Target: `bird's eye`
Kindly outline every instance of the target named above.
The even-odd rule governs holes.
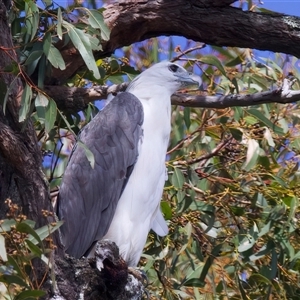
[[[169,66],[169,70],[173,72],[176,72],[177,71],[179,67],[177,65],[173,64]]]

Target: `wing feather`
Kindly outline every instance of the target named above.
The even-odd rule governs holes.
[[[131,173],[138,156],[138,147],[139,141],[142,136],[143,110],[141,103],[134,95],[125,92],[118,95],[112,100],[107,105],[81,132],[79,138],[90,150],[94,155],[95,161],[94,170],[90,165],[82,147],[75,146],[68,163],[61,186],[57,207],[57,211],[59,218],[65,221],[61,229],[66,252],[75,257],[82,257],[94,242],[102,238],[107,232],[113,217],[119,199]]]

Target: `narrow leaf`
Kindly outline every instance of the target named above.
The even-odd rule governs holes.
[[[41,240],[39,236],[33,228],[32,228],[27,224],[23,222],[16,224],[16,229],[20,232],[29,234],[28,238],[29,240],[31,239],[30,236],[33,236],[36,241],[43,247],[42,241]]]
[[[65,63],[60,52],[59,52],[57,48],[54,47],[52,43],[52,39],[50,33],[47,33],[44,38],[44,42],[43,49],[45,54],[47,58],[54,67],[63,70],[66,68]]]
[[[77,145],[83,148],[85,152],[86,157],[88,160],[93,170],[94,168],[95,162],[94,155],[90,150],[84,143],[79,140],[77,141]]]
[[[0,282],[2,282],[8,284],[16,284],[21,286],[28,287],[27,283],[20,277],[15,275],[8,275],[4,274],[0,276]]]
[[[108,41],[110,36],[110,31],[106,24],[105,25],[104,19],[102,14],[96,10],[90,9],[92,10],[88,10],[89,17],[88,21],[89,20],[90,25],[94,28],[99,28],[101,31],[101,38],[104,40]]]
[[[15,87],[16,81],[18,78],[19,77],[15,77],[11,83],[8,90],[7,91],[4,98],[2,106],[3,106],[3,112],[5,116],[6,108],[6,107],[8,99],[10,93]]]
[[[27,245],[27,246],[31,252],[37,256],[37,257],[41,257],[41,256],[43,253],[40,248],[30,241],[31,240],[26,239],[25,241]]]
[[[96,79],[100,79],[100,74],[93,55],[92,50],[91,44],[89,40],[88,35],[79,29],[75,28],[74,26],[69,23],[65,21],[63,21],[63,25],[68,31],[70,38],[72,41],[73,45],[77,48],[86,64],[88,68],[88,69],[92,71],[94,76]]]
[[[62,14],[60,6],[58,7],[57,22],[57,34],[60,40],[62,40],[62,23],[63,21]]]
[[[38,299],[43,296],[46,295],[46,292],[41,290],[26,290],[21,292],[13,299],[17,300],[34,299],[32,298]]]
[[[201,274],[199,278],[199,281],[203,283],[203,288],[205,285],[205,279],[208,272],[214,260],[219,254],[222,248],[222,244],[219,244],[214,247],[210,255],[207,259],[203,267]]]
[[[273,123],[267,118],[259,111],[256,109],[248,109],[247,112],[248,113],[254,116],[258,119],[268,127],[272,129],[275,133],[277,133],[281,135],[284,133],[283,129],[279,127]]]
[[[185,181],[185,180],[184,176],[182,172],[179,168],[175,168],[174,171],[173,176],[172,174],[171,181],[172,183],[175,188],[181,189]]]
[[[25,62],[24,65],[28,65],[32,63],[37,60],[39,60],[43,53],[43,51],[41,50],[37,50],[32,52],[31,52]]]
[[[39,23],[39,11],[34,1],[30,0],[29,1],[25,1],[25,10],[26,18],[25,25],[27,29],[27,32],[31,38],[30,37],[30,41],[32,41],[37,31]]]
[[[31,100],[32,96],[32,91],[30,86],[26,83],[25,88],[24,88],[21,100],[21,104],[19,112],[19,122],[23,122],[27,117],[28,113],[30,109]]]
[[[45,131],[49,133],[52,129],[54,126],[56,120],[57,112],[57,108],[56,104],[54,100],[50,98],[49,101],[49,102],[46,108],[45,117]]]
[[[256,164],[259,154],[260,147],[257,141],[253,139],[248,139],[248,147],[247,151],[246,160],[242,168],[247,171],[251,170]]]
[[[5,239],[3,235],[1,233],[0,235],[0,256],[1,260],[5,262],[5,261],[9,260],[7,258],[7,254],[5,244]]]
[[[63,221],[58,221],[60,222],[55,222],[57,223],[53,226],[49,224],[35,230],[35,232],[38,237],[38,239],[37,240],[36,236],[29,236],[28,239],[30,241],[36,245],[37,244],[39,240],[43,240],[60,227],[63,223]]]
[[[161,201],[160,204],[161,210],[164,215],[164,217],[166,220],[170,220],[172,217],[172,209],[167,201]]]
[[[14,271],[18,273],[16,274],[21,277],[23,276],[23,274],[19,265],[15,259],[12,257],[14,256],[8,255],[8,261],[9,265],[13,266]]]
[[[216,57],[212,55],[207,55],[202,57],[201,58],[201,62],[211,65],[212,65],[218,68],[221,73],[226,77],[227,77],[226,72],[220,60]]]

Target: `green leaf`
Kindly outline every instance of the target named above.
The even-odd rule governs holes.
[[[60,110],[57,110],[58,113],[63,120],[69,131],[75,136],[76,136],[76,135],[73,130],[70,124],[66,118]]]
[[[28,239],[31,240],[31,238],[30,236],[34,237],[39,244],[43,247],[43,245],[42,241],[39,236],[33,228],[32,228],[27,224],[23,222],[19,223],[16,226],[17,231],[24,233],[25,233],[29,234]]]
[[[94,28],[99,28],[101,31],[101,38],[104,40],[108,41],[110,36],[110,31],[104,21],[103,15],[99,12],[97,10],[91,9],[92,10],[87,10],[87,11],[89,15],[89,20],[88,18],[90,25]]]
[[[190,107],[185,107],[184,110],[184,118],[185,124],[187,128],[188,130],[191,124],[190,115],[191,111]]]
[[[172,217],[172,210],[168,202],[166,201],[161,201],[160,204],[161,210],[164,215],[164,217],[166,220],[170,220]]]
[[[255,117],[251,116],[246,116],[244,119],[246,123],[252,125],[258,123],[258,121]]]
[[[256,285],[260,283],[264,283],[270,285],[271,285],[271,281],[270,281],[264,276],[260,274],[255,273],[251,275],[249,279],[249,282],[253,282]]]
[[[37,299],[47,294],[45,293],[47,292],[40,290],[27,290],[20,292],[14,299],[14,300],[18,300],[33,299]]]
[[[93,74],[96,79],[100,79],[100,74],[93,55],[92,48],[88,35],[82,31],[76,28],[72,25],[69,23],[65,21],[63,21],[63,25],[68,31],[70,38],[72,41],[73,45],[77,48],[86,64],[89,70],[93,72]]]
[[[23,122],[26,119],[30,109],[30,107],[32,96],[32,91],[30,86],[26,83],[25,87],[23,91],[19,113],[19,122]]]
[[[16,274],[21,277],[23,277],[23,274],[19,265],[15,259],[12,257],[14,256],[8,255],[8,264],[12,266],[13,266],[14,271],[18,273]]]
[[[194,278],[187,280],[182,284],[183,286],[194,287],[203,288],[205,285],[205,283],[199,279],[197,278]]]
[[[6,262],[8,260],[7,258],[7,254],[5,244],[5,239],[3,235],[1,233],[0,236],[0,257],[2,261]]]
[[[32,63],[37,60],[38,61],[42,55],[43,53],[43,51],[41,50],[35,50],[37,51],[32,51],[29,55],[24,64],[24,65],[28,65]]]
[[[33,235],[28,237],[28,240],[32,242],[32,243],[36,245],[38,243],[43,240],[56,230],[64,223],[63,221],[59,221],[53,226],[49,224],[35,230],[35,234],[37,235],[38,239],[34,236]]]
[[[263,123],[270,128],[276,133],[283,135],[284,133],[283,129],[279,127],[274,124],[268,119],[259,111],[256,109],[248,109],[247,112],[248,113],[254,116]]]
[[[86,157],[88,160],[92,168],[93,169],[94,169],[95,161],[94,155],[90,150],[82,141],[78,140],[77,141],[77,145],[83,148],[85,152]]]
[[[237,56],[233,59],[232,59],[225,64],[228,67],[233,67],[242,63],[244,60],[242,56],[243,55],[238,55],[240,56]]]
[[[180,189],[182,188],[185,181],[184,175],[183,175],[182,171],[178,168],[174,168],[174,172],[171,178],[171,181],[174,187]]]
[[[26,18],[25,25],[27,29],[27,32],[31,37],[30,41],[32,41],[35,36],[36,33],[39,25],[39,11],[37,6],[34,1],[30,0],[26,0],[28,1],[25,1],[25,10]]]
[[[26,239],[25,241],[27,245],[27,246],[32,253],[38,257],[42,257],[41,256],[43,253],[40,248],[30,241],[31,240]]]
[[[250,229],[248,234],[246,234],[240,243],[238,247],[238,251],[240,252],[244,252],[248,250],[254,246],[258,237],[258,229],[256,224],[254,222],[254,225]]]
[[[55,102],[52,98],[48,98],[49,102],[46,108],[45,115],[45,130],[48,134],[51,131],[54,126],[56,120],[57,112],[57,107]]]
[[[2,282],[8,284],[16,284],[28,288],[28,286],[26,282],[20,277],[15,275],[10,275],[2,274],[0,277],[0,282]]]
[[[269,84],[268,80],[264,77],[260,76],[262,75],[253,74],[248,78],[250,79],[258,85],[258,86],[262,88],[262,90],[268,90],[269,88]]]
[[[46,109],[49,103],[49,101],[47,97],[43,94],[39,92],[38,93],[35,99],[35,105],[38,117],[41,123],[43,124],[45,123],[45,119]]]
[[[46,65],[47,59],[45,55],[43,55],[40,60],[39,64],[38,73],[38,87],[42,89],[43,89],[44,85],[44,81],[46,72]]]
[[[16,221],[13,219],[5,219],[0,222],[0,233],[5,232],[9,232],[11,230],[11,226],[12,226],[16,225]]]
[[[245,213],[245,209],[243,207],[233,206],[229,206],[231,210],[234,214],[236,216],[243,216]]]
[[[204,265],[200,276],[199,279],[199,281],[203,283],[202,287],[204,287],[206,283],[205,280],[207,274],[215,258],[218,257],[222,248],[222,244],[218,244],[220,245],[216,245],[211,252]]]
[[[66,68],[65,63],[60,52],[59,53],[58,49],[53,46],[52,41],[51,34],[47,32],[44,38],[43,51],[47,58],[53,66],[54,67],[63,70]]]
[[[277,253],[275,248],[273,248],[272,251],[271,267],[271,271],[270,278],[272,280],[276,278],[278,272],[277,263]]]
[[[18,78],[19,77],[15,77],[11,83],[7,91],[6,92],[3,102],[2,107],[3,105],[3,112],[5,116],[6,111],[6,107],[9,95],[10,95],[11,91],[15,88],[16,82]]]
[[[233,138],[237,140],[237,141],[241,141],[242,139],[243,132],[241,130],[234,128],[229,128],[231,135],[232,133]]]
[[[212,65],[218,68],[221,73],[226,77],[227,77],[226,71],[225,70],[221,62],[216,56],[211,55],[208,55],[201,57],[201,59],[200,59],[202,63],[206,63],[207,64]]]

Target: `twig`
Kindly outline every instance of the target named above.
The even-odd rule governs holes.
[[[181,48],[178,48],[181,53],[177,56],[170,60],[172,62],[174,62],[178,60],[183,56],[187,54],[196,50],[198,50],[202,49],[206,47],[206,44],[203,44],[192,48],[190,48],[182,52],[180,49]]]
[[[229,137],[231,138],[225,140],[222,142],[209,153],[205,155],[199,157],[188,161],[186,163],[189,165],[197,163],[205,160],[206,161],[211,158],[217,155],[223,147],[224,148],[231,141],[233,137]],[[205,162],[201,164],[201,165],[205,164]]]

